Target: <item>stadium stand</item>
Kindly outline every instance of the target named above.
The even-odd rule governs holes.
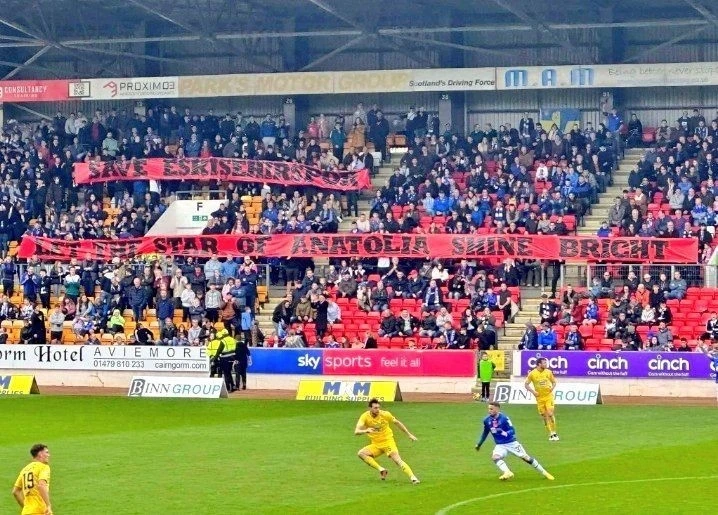
[[[508,123],[497,128],[475,126],[470,134],[440,133],[438,117],[409,108],[404,134],[394,134],[376,106],[366,112],[360,103],[355,112],[335,118],[317,114],[292,138],[292,128],[282,119],[191,114],[178,115],[176,108],[150,111],[146,117],[98,111],[89,118],[78,112],[34,124],[10,123],[3,128],[0,169],[5,180],[0,209],[0,245],[6,258],[2,266],[1,336],[9,343],[153,343],[173,345],[200,345],[218,327],[244,333],[254,344],[358,347],[371,340],[383,348],[496,348],[498,334],[523,306],[520,287],[544,283],[540,263],[527,260],[355,260],[251,259],[192,261],[163,256],[99,263],[90,259],[52,264],[15,260],[18,242],[24,234],[65,239],[121,239],[145,235],[173,199],[186,195],[215,196],[225,190],[225,205],[211,215],[203,234],[358,233],[575,234],[607,188],[625,187],[600,235],[699,237],[704,257],[712,252],[712,238],[706,228],[715,226],[714,143],[718,125],[713,120],[709,133],[701,119],[678,120],[675,130],[655,130],[656,139],[623,186],[614,184],[614,174],[626,144],[633,147],[653,143],[637,118],[625,126],[616,113],[596,130],[576,127],[564,134],[555,126],[545,129],[525,115],[514,128]],[[72,163],[83,161],[185,156],[242,158],[253,160],[299,162],[325,171],[368,169],[381,186],[366,194],[253,183],[226,184],[189,181],[180,188],[177,182],[151,181],[111,182],[77,187],[72,180]],[[581,298],[565,306],[566,318],[559,320],[559,306],[548,320],[563,346],[565,327],[575,323],[583,348],[597,349],[609,346],[608,315],[615,315],[636,296],[637,285],[621,303],[599,291],[576,289]],[[692,343],[713,307],[713,291],[690,287],[682,298],[665,297],[675,320],[685,320],[690,328],[680,332]],[[589,296],[597,297],[596,323],[583,323]],[[269,299],[270,288],[286,284],[286,299]],[[551,293],[559,297],[557,263],[552,263]],[[634,335],[652,336],[652,324],[635,324]],[[620,330],[610,345],[618,346],[628,332]],[[660,310],[656,299],[638,304]],[[650,293],[657,276],[643,285]]]

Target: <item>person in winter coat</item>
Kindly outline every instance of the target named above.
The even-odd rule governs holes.
[[[175,306],[172,298],[171,298],[166,290],[162,290],[156,302],[156,312],[157,320],[159,321],[160,331],[162,330],[166,319],[173,319]]]
[[[316,335],[320,339],[324,337],[328,328],[328,312],[329,304],[326,298],[323,294],[319,294],[316,298],[314,302],[311,303],[312,308],[315,312]]]
[[[192,301],[191,307],[190,305],[188,312],[190,321],[196,320],[200,321],[204,318],[205,314],[205,309],[201,304],[199,299],[195,297]]]
[[[150,330],[138,322],[136,328],[134,332],[134,338],[137,345],[153,345],[155,340],[154,336]]]
[[[219,320],[219,311],[222,301],[221,291],[217,289],[217,285],[214,283],[210,283],[210,289],[206,292],[204,301],[205,303],[206,315],[210,322],[215,323]]]
[[[132,286],[129,287],[126,292],[127,301],[131,309],[132,309],[135,322],[141,321],[144,309],[147,307],[148,299],[147,290],[141,283],[141,279],[138,277],[134,277]]]
[[[295,317],[297,321],[309,323],[313,322],[316,315],[314,310],[309,299],[305,294],[300,299],[295,308]]]
[[[396,336],[398,332],[396,320],[392,313],[387,308],[382,314],[382,318],[378,332],[379,336],[390,338]]]
[[[291,323],[292,313],[291,304],[291,300],[285,299],[278,304],[274,309],[272,316],[272,322],[275,327],[275,332],[278,328],[278,325],[283,321],[287,326]]]
[[[119,309],[115,309],[112,314],[108,323],[108,328],[110,333],[114,334],[119,333],[124,333],[125,324],[125,320],[121,313]]]
[[[35,344],[37,343],[34,332],[29,320],[25,320],[24,325],[20,332],[20,344]]]
[[[32,268],[28,268],[22,275],[20,282],[23,288],[23,292],[24,298],[30,300],[31,302],[35,302],[39,288],[39,278],[34,272]]]
[[[252,364],[251,357],[251,353],[249,349],[248,342],[243,339],[238,341],[235,350],[234,368],[236,377],[236,381],[235,384],[238,389],[247,390],[247,367]]]
[[[164,325],[160,332],[160,338],[157,344],[160,345],[166,345],[170,346],[177,345],[178,339],[178,329],[174,324],[172,318],[168,318],[164,321]]]
[[[35,343],[43,345],[47,343],[46,332],[45,320],[45,316],[44,312],[40,308],[40,304],[36,305],[33,313],[30,319],[30,323],[33,330],[34,335],[35,339]]]
[[[557,336],[555,332],[548,323],[544,323],[542,331],[538,333],[537,341],[538,345],[538,350],[555,350],[557,343]]]
[[[61,306],[58,304],[51,314],[49,318],[50,328],[50,335],[52,342],[58,343],[62,343],[63,330],[63,326],[65,319],[65,315],[62,311]]]

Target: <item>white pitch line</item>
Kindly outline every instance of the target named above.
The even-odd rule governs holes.
[[[630,480],[621,480],[597,482],[585,483],[578,483],[561,485],[537,487],[520,490],[510,491],[478,497],[461,501],[445,507],[436,512],[436,515],[445,515],[449,512],[457,508],[480,501],[520,494],[541,491],[562,489],[589,486],[603,486],[610,485],[657,482],[695,480],[699,480],[718,479],[718,475],[710,476],[697,476],[664,478],[654,478]]]

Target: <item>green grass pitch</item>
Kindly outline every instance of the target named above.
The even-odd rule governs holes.
[[[560,442],[549,442],[534,406],[505,406],[505,411],[512,419],[521,442],[557,479],[552,483],[512,456],[507,461],[517,477],[504,484],[489,457],[493,444],[490,440],[478,454],[474,448],[480,420],[485,416],[485,405],[467,400],[466,404],[400,403],[387,406],[420,440],[412,444],[400,433],[396,438],[402,455],[423,482],[414,487],[393,463],[379,459],[391,472],[385,483],[355,456],[368,439],[352,435],[354,426],[365,406],[359,404],[245,400],[207,401],[133,399],[118,397],[36,397],[0,399],[0,514],[20,513],[9,492],[18,472],[29,459],[28,448],[37,441],[48,444],[51,451],[53,507],[56,515],[124,515],[249,513],[342,513],[433,514],[456,503],[467,502],[443,513],[460,514],[472,513],[605,514],[713,513],[718,472],[718,412],[715,408],[607,406],[558,408]]]

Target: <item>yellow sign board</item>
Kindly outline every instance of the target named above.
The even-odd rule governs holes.
[[[340,381],[318,380],[301,380],[297,392],[296,400],[314,400],[337,401],[367,402],[374,397],[381,402],[393,402],[402,400],[399,384],[395,381]]]
[[[0,395],[19,395],[40,394],[39,389],[34,376],[30,375],[19,375],[15,376],[0,376]]]
[[[489,358],[495,365],[494,371],[497,372],[506,371],[506,366],[505,351],[499,350],[488,350],[486,351],[480,351],[478,359],[477,365],[480,364],[481,355],[485,352],[488,354]]]

